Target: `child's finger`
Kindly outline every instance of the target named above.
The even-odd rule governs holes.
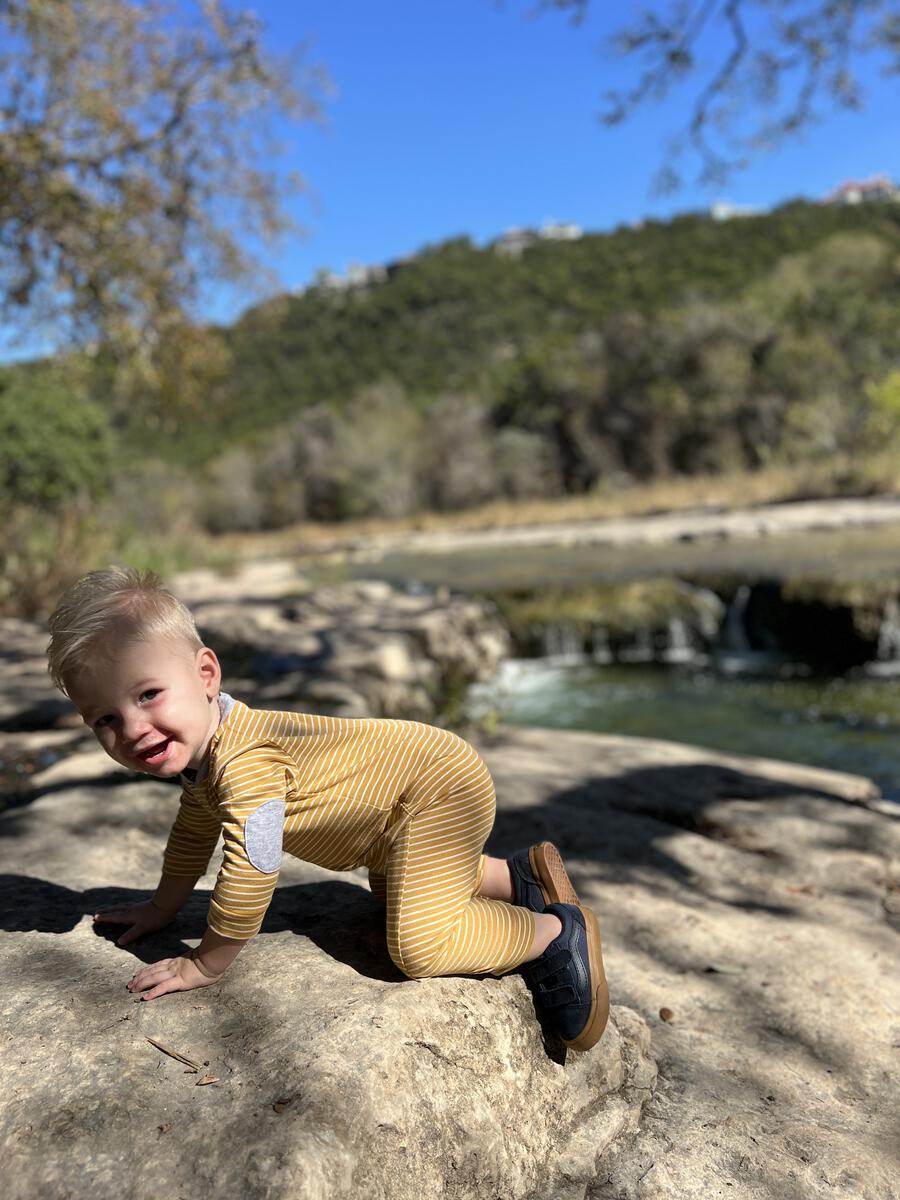
[[[127,945],[140,937],[145,930],[140,925],[135,924],[117,939],[117,945],[123,946]]]
[[[158,997],[175,991],[182,990],[182,980],[176,975],[164,980],[142,995],[141,999],[146,1001],[154,999]]]
[[[162,960],[154,964],[149,965],[136,972],[128,986],[132,990],[142,990],[156,985],[173,975],[173,968],[170,960]]]
[[[130,981],[132,986],[140,988],[151,986],[165,976],[165,972],[156,964],[137,971]]]
[[[94,921],[120,923],[130,922],[134,920],[134,914],[122,909],[115,909],[111,910],[103,910],[95,913],[93,917]]]

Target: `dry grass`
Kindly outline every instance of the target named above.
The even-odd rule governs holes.
[[[336,549],[373,537],[425,531],[479,530],[555,524],[701,509],[729,510],[805,499],[882,494],[900,491],[900,463],[894,454],[859,462],[836,458],[830,462],[792,467],[781,466],[750,472],[667,479],[619,490],[598,490],[582,496],[514,501],[497,501],[454,513],[425,513],[401,519],[362,519],[339,524],[304,522],[270,533],[224,535],[220,542],[239,558],[297,554]]]

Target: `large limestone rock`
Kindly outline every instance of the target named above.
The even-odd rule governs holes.
[[[872,783],[852,776],[649,740],[538,730],[502,731],[484,750],[503,800],[495,833],[497,845],[553,837],[566,851],[570,872],[582,897],[597,910],[604,931],[611,995],[648,1019],[660,1083],[645,1109],[636,1141],[605,1155],[589,1196],[604,1200],[891,1200],[899,1198],[896,1086],[900,1021],[900,804],[880,799]]]
[[[386,715],[433,721],[456,708],[468,684],[490,678],[510,649],[510,636],[491,605],[480,600],[421,591],[411,595],[375,580],[310,589],[307,578],[291,564],[276,560],[249,563],[233,577],[223,578],[208,571],[187,572],[173,580],[173,588],[194,610],[202,634],[221,656],[230,688],[259,707],[292,708],[344,716]],[[0,744],[4,733],[75,727],[79,721],[66,700],[52,686],[46,671],[47,630],[37,623],[0,618]]]
[[[90,916],[98,906],[146,895],[158,876],[160,848],[173,813],[178,790],[146,780],[131,781],[94,750],[62,760],[37,778],[38,798],[3,815],[0,832],[8,851],[0,895],[5,936],[1,967],[3,1024],[0,1131],[9,1200],[131,1196],[138,1200],[181,1195],[308,1200],[354,1196],[400,1200],[404,1197],[584,1198],[610,1145],[633,1132],[656,1077],[645,1021],[619,1006],[601,1043],[588,1055],[571,1055],[543,1039],[521,978],[405,980],[386,956],[382,912],[358,874],[339,876],[289,860],[264,929],[219,986],[143,1003],[123,987],[139,964],[182,951],[202,935],[210,876],[173,928],[126,950],[94,932]],[[151,1044],[149,1038],[199,1064],[197,1073]]]
[[[498,785],[500,805],[492,846],[499,852],[550,835],[563,847],[577,888],[601,916],[614,1009],[612,1027],[594,1052],[560,1062],[543,1047],[520,980],[399,980],[384,953],[380,915],[361,881],[290,863],[264,932],[218,987],[141,1005],[122,988],[135,966],[194,943],[203,931],[202,894],[170,930],[125,951],[93,933],[88,915],[98,906],[151,887],[175,798],[163,784],[127,781],[97,754],[78,753],[38,776],[39,797],[0,818],[8,874],[3,884],[3,1096],[0,1111],[7,1191],[14,1197],[213,1195],[225,1197],[433,1196],[616,1200],[813,1200],[897,1200],[894,1101],[900,985],[896,963],[900,858],[897,810],[862,779],[658,742],[536,730],[502,730],[482,747]],[[147,1036],[197,1061],[198,1076],[150,1045]],[[220,1082],[197,1086],[204,1072]]]
[[[480,600],[422,592],[410,595],[376,580],[309,589],[304,578],[295,572],[292,591],[290,574],[264,563],[248,565],[228,596],[202,572],[176,579],[176,589],[193,609],[204,637],[221,656],[230,680],[239,679],[239,691],[262,707],[292,707],[344,716],[382,715],[431,720],[455,704],[468,683],[489,679],[510,649],[509,635],[490,605]]]

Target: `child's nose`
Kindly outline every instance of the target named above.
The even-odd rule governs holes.
[[[122,731],[124,739],[130,742],[137,741],[149,729],[149,723],[144,715],[138,710],[126,714],[123,719],[123,727]]]

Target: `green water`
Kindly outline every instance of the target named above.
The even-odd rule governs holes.
[[[850,772],[872,778],[886,794],[900,799],[900,681],[860,677],[825,680],[722,677],[703,670],[646,666],[563,665],[540,659],[508,662],[493,682],[475,687],[470,694],[470,715],[483,718],[488,712],[506,723],[649,737],[697,744],[721,751],[769,757]]]

